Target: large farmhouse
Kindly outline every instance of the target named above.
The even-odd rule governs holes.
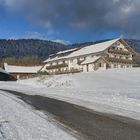
[[[45,65],[43,69],[43,70],[48,72],[50,74],[61,74],[66,73],[85,72],[89,72],[98,70],[102,69],[103,70],[115,68],[131,68],[133,65],[133,56],[135,53],[133,49],[122,39],[118,38],[119,39],[116,39],[100,43],[84,47],[80,48],[77,48],[65,51],[62,51],[58,53],[50,55],[48,59],[44,61]]]

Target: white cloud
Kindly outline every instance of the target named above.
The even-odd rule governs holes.
[[[64,40],[60,39],[55,39],[51,41],[56,42],[67,45],[67,44],[71,44],[71,42],[69,41]]]
[[[0,0],[0,2],[5,1],[5,5],[9,8],[14,10],[18,10],[24,13],[30,20],[39,24],[43,26],[49,30],[54,30],[54,28],[59,28],[63,25],[65,28],[69,29],[71,26],[76,29],[85,28],[89,29],[96,28],[100,30],[103,29],[115,29],[121,30],[125,34],[132,34],[132,35],[136,34],[135,31],[140,33],[140,27],[139,29],[140,19],[140,0],[86,0],[35,0]]]
[[[3,4],[8,8],[10,8],[10,10],[19,10],[21,7],[22,9],[22,7],[25,3],[24,2],[26,1],[22,0],[3,0]]]

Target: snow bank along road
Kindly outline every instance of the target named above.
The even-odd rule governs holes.
[[[80,138],[78,139],[91,140],[140,140],[140,121],[139,121],[132,119],[114,115],[96,112],[92,110],[87,109],[83,107],[62,101],[51,98],[41,96],[37,95],[28,95],[20,92],[8,90],[2,90],[6,92],[6,94],[11,94],[18,97],[26,103],[34,107],[36,110],[40,110],[47,113],[48,112],[57,120],[64,124],[68,126],[77,132],[79,132]]]
[[[6,93],[2,91],[0,91],[0,140],[74,140],[78,139],[74,136],[65,131],[62,127],[61,129],[57,124],[57,122],[53,121],[51,117],[48,114],[44,115],[45,114],[31,107],[27,104],[23,102],[23,101],[12,95]]]

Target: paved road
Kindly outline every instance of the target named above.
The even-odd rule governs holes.
[[[80,134],[82,136],[84,140],[140,140],[140,121],[137,121],[132,119],[119,116],[117,116],[110,114],[105,114],[97,112],[75,105],[69,103],[54,99],[37,95],[29,95],[15,91],[3,90],[11,94],[15,95],[22,100],[27,103],[34,107],[38,110],[42,110],[48,112],[54,116],[57,120],[75,130],[79,132],[79,136]]]

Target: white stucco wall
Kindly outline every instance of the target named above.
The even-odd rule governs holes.
[[[94,70],[94,64],[89,64],[88,67],[89,72],[95,71]]]
[[[87,72],[87,65],[83,65],[83,72]]]
[[[74,69],[79,69],[83,67],[81,66],[78,64],[77,65],[78,61],[77,58],[72,58],[74,59],[70,59],[68,62],[68,66],[69,70]]]

